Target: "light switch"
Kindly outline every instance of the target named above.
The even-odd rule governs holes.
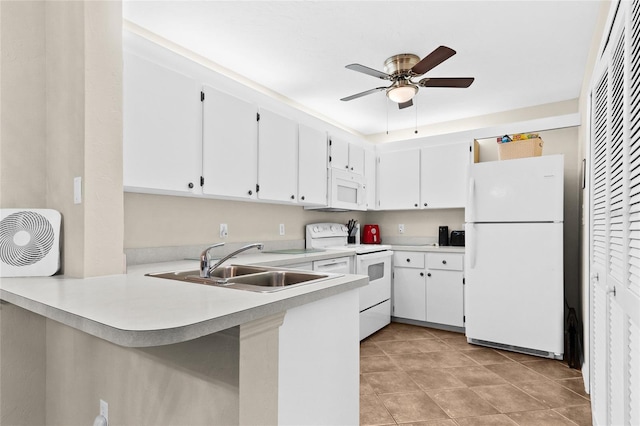
[[[73,182],[74,192],[74,204],[81,204],[82,202],[82,178],[80,177],[75,177]]]

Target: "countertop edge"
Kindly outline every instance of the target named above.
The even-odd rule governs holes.
[[[196,323],[173,328],[153,330],[127,330],[111,326],[9,291],[0,287],[0,302],[9,303],[91,335],[124,347],[141,347],[160,346],[184,342],[234,327],[264,317],[361,287],[368,283],[368,279],[363,276],[347,276],[352,278],[339,277],[334,279],[348,281],[290,297],[229,314],[224,315]]]

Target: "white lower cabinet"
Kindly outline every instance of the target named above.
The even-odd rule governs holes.
[[[464,289],[463,254],[456,253],[420,252],[411,252],[395,251],[394,256],[393,309],[393,316],[401,318],[459,327],[464,327]]]
[[[403,318],[421,321],[426,321],[426,310],[425,306],[426,294],[426,282],[424,269],[401,267],[394,267],[393,316]]]

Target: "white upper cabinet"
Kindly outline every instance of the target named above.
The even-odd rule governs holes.
[[[330,167],[343,170],[348,170],[349,166],[349,143],[342,139],[331,137],[330,140]]]
[[[377,189],[378,189],[378,206],[379,210],[391,210],[416,209],[420,207],[420,149],[411,149],[411,150],[388,152],[381,153],[379,157]]]
[[[206,86],[202,89],[204,94],[203,107],[203,146],[202,155],[204,183],[203,188],[204,194],[233,198],[248,199],[256,199],[258,153],[257,140],[258,125],[257,120],[257,106]]]
[[[350,171],[364,176],[365,153],[362,146],[345,141],[347,140],[332,137],[330,140],[330,166],[337,169]]]
[[[327,138],[326,133],[304,125],[299,125],[298,134],[298,202],[303,205],[323,206],[327,204],[327,160],[328,156],[327,149]]]
[[[377,210],[376,197],[376,156],[375,151],[369,150],[365,150],[365,166],[364,170],[365,174],[366,190],[366,206],[367,210]]]
[[[129,53],[125,52],[123,56],[124,64],[123,85],[123,182],[126,190],[186,193],[200,193],[201,159],[201,118],[200,83],[190,77]]]
[[[297,122],[265,109],[260,109],[258,128],[258,183],[259,187],[258,198],[267,201],[288,202],[293,203],[297,202],[298,150],[298,127]]]
[[[421,149],[420,199],[422,208],[464,208],[466,203],[466,185],[467,167],[471,158],[469,142],[425,147]]]
[[[365,151],[362,146],[351,143],[349,145],[349,170],[360,175],[364,175],[365,171]]]

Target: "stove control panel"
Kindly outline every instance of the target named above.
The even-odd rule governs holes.
[[[317,223],[315,224],[310,224],[306,226],[307,237],[316,238],[344,237],[348,236],[348,230],[347,226],[343,224],[333,223]]]

